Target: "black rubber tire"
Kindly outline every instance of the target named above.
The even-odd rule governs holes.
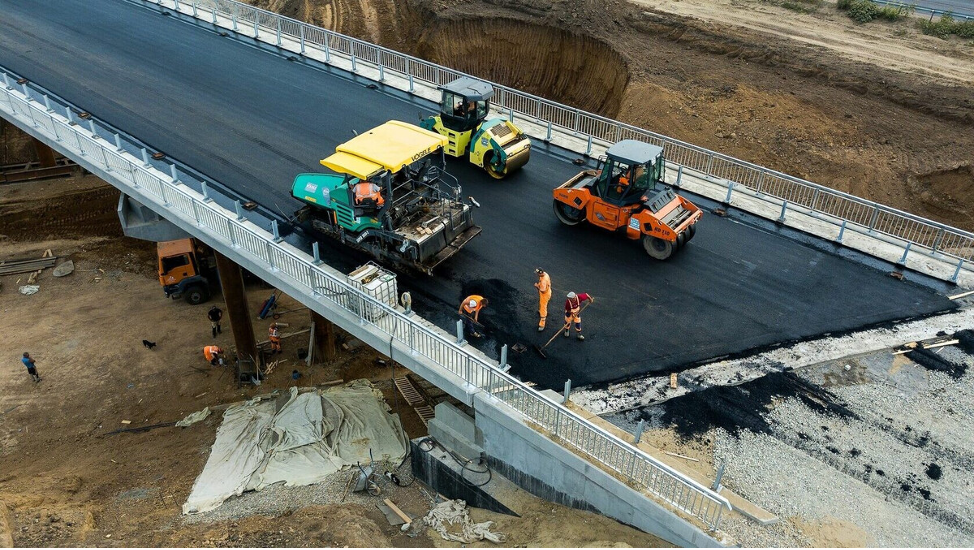
[[[197,305],[204,303],[210,298],[209,293],[205,287],[197,285],[188,288],[184,293],[184,299],[188,304]]]
[[[569,226],[575,226],[582,222],[585,218],[584,210],[574,208],[557,200],[553,200],[553,206],[554,212],[559,221],[563,224]]]
[[[685,242],[689,242],[695,235],[696,231],[696,226],[695,224],[690,226],[687,230],[688,235]]]
[[[683,231],[685,232],[679,234],[677,238],[676,245],[676,250],[682,249],[688,240],[688,235],[687,231]]]
[[[506,169],[502,167],[499,169],[493,165],[494,153],[492,152],[487,152],[483,158],[483,166],[488,175],[495,179],[502,179],[506,177]]]
[[[648,255],[654,259],[662,261],[668,259],[673,253],[675,249],[674,243],[648,235],[643,235],[642,240],[643,246]]]

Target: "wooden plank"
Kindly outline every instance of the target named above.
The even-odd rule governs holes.
[[[7,262],[0,263],[0,275],[10,275],[24,273],[33,272],[55,266],[57,257],[48,257],[39,259],[19,261]]]
[[[387,498],[382,501],[406,523],[411,523],[412,521],[410,517],[405,514],[402,510],[397,507],[390,499]]]
[[[667,451],[664,451],[665,454],[676,457],[688,460],[695,462],[699,462],[699,460],[685,455],[680,454]]]
[[[955,340],[957,339],[927,345],[923,345],[923,349],[933,349],[950,345],[954,345],[959,343],[959,340]],[[911,349],[902,350],[892,353],[895,355],[900,355],[908,353],[915,350],[918,346],[915,345],[911,346],[908,343],[907,345]]]
[[[959,299],[965,297],[972,295],[974,295],[974,290],[973,290],[950,296],[948,296],[948,299],[953,300]]]
[[[678,386],[678,380],[677,375],[676,373],[672,373],[671,372],[670,377],[669,385],[671,389],[676,389]]]

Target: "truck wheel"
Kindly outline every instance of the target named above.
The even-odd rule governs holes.
[[[671,256],[674,250],[674,243],[655,237],[648,235],[643,235],[642,240],[643,246],[647,253],[653,258],[659,260],[666,260]]]
[[[574,226],[580,223],[584,218],[584,210],[577,209],[557,200],[553,201],[554,212],[559,221],[563,224],[569,226]]]
[[[496,179],[503,179],[506,175],[505,166],[496,166],[494,160],[496,155],[492,152],[484,154],[483,161],[483,167],[490,176]]]
[[[196,285],[189,288],[184,292],[184,298],[186,302],[192,305],[198,305],[208,300],[209,298],[209,293],[204,287]]]

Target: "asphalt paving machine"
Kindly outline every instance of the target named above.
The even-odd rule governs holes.
[[[702,216],[701,210],[664,183],[665,162],[662,147],[634,140],[623,140],[611,146],[595,171],[586,169],[553,190],[555,216],[565,225],[573,226],[585,221],[595,226],[625,234],[628,239],[641,239],[644,249],[653,258],[664,261],[683,247],[694,237],[697,223]]]
[[[296,214],[297,221],[318,234],[325,235],[394,265],[417,269],[428,274],[438,265],[452,256],[482,230],[473,223],[471,206],[462,199],[461,188],[456,179],[444,170],[445,160],[443,151],[448,139],[438,134],[400,121],[389,121],[338,146],[335,153],[319,162],[336,173],[308,173],[297,175],[292,186],[292,196],[306,204]]]
[[[423,118],[420,123],[423,128],[439,133],[448,139],[444,152],[455,157],[468,156],[471,163],[484,169],[492,178],[501,179],[514,172],[529,161],[531,144],[529,138],[512,122],[501,117],[488,118],[491,99],[494,93],[493,87],[488,83],[467,77],[462,77],[441,87],[440,115]]]

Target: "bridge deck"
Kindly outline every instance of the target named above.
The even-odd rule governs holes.
[[[544,342],[536,331],[535,266],[551,272],[555,294],[550,307],[552,325],[560,326],[561,297],[569,290],[590,292],[600,299],[585,315],[585,343],[557,339],[544,362],[529,353],[511,359],[516,373],[547,387],[558,387],[568,377],[577,385],[619,379],[784,341],[950,309],[950,301],[925,288],[892,279],[881,272],[741,223],[706,215],[692,244],[668,263],[651,262],[639,245],[591,228],[562,228],[551,213],[551,189],[577,171],[562,151],[537,149],[525,169],[501,183],[461,161],[451,162],[449,168],[482,206],[474,215],[485,231],[431,278],[403,276],[399,286],[414,290],[414,307],[445,328],[453,327],[455,306],[466,293],[489,295],[492,305],[484,314],[490,338],[484,345]],[[288,196],[294,174],[319,170],[318,161],[354,134],[390,119],[415,121],[419,110],[429,112],[434,106],[369,89],[345,75],[324,73],[129,3],[107,0],[61,0],[44,10],[31,0],[0,0],[0,62],[140,139],[272,210],[290,213],[300,205]],[[326,249],[329,263],[346,269],[362,260],[342,250]]]

